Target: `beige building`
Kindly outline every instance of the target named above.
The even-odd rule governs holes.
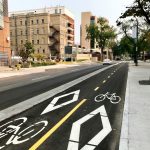
[[[99,49],[97,44],[96,41],[93,41],[86,38],[87,36],[86,27],[90,25],[91,24],[97,24],[98,18],[99,17],[93,16],[91,12],[82,12],[81,15],[81,33],[80,31],[81,35],[80,38],[81,48],[85,49],[87,53],[88,52],[92,52],[92,56],[94,57],[98,57],[98,60],[102,60],[102,56],[101,52],[102,53],[100,49]],[[112,51],[111,49],[105,48],[103,52],[103,55],[104,59],[107,58],[112,59],[113,57]],[[91,50],[93,51],[90,51]]]
[[[96,46],[95,42],[93,42],[90,40],[86,39],[87,35],[86,28],[86,26],[88,26],[93,23],[95,23],[96,25],[97,21],[97,17],[92,15],[92,13],[90,12],[82,12],[81,15],[81,28],[80,35],[81,33],[80,39],[81,47],[86,49],[88,50],[95,49],[96,47]]]
[[[34,44],[35,52],[36,53],[40,53],[46,55],[46,57],[51,59],[55,57],[59,58],[63,57],[64,53],[65,46],[73,46],[74,44],[74,17],[72,13],[69,10],[62,6],[57,6],[59,7],[54,7],[39,9],[14,12],[10,12],[10,32],[11,48],[13,52],[14,50],[14,55],[18,55],[19,50],[22,49],[23,45],[28,41],[29,41]]]

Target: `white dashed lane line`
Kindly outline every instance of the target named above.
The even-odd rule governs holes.
[[[32,79],[32,81],[40,80],[43,79],[51,77],[49,76],[44,76],[40,77]]]
[[[102,82],[105,83],[107,81],[105,80]]]
[[[98,87],[97,87],[93,90],[96,91],[100,88]]]

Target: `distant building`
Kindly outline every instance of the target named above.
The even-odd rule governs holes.
[[[100,59],[101,61],[102,57],[101,50],[99,48],[97,43],[96,42],[96,41],[89,39],[87,39],[87,36],[86,27],[92,24],[93,24],[97,25],[98,21],[98,17],[91,14],[93,13],[90,12],[82,12],[81,15],[81,23],[80,40],[81,48],[85,49],[87,52],[91,52],[93,57],[97,57],[99,61]],[[113,59],[111,58],[113,58],[112,51],[111,49],[105,48],[103,52],[104,59],[105,58]]]
[[[46,55],[47,59],[56,57],[59,58],[63,58],[63,57],[65,50],[65,46],[73,46],[74,44],[74,17],[72,13],[69,10],[62,6],[56,6],[58,7],[54,7],[39,9],[29,10],[13,12],[10,13],[10,27],[11,47],[12,49],[15,53],[16,56],[21,48],[22,49],[23,45],[28,41],[34,44],[35,52],[36,53],[40,53]]]
[[[8,9],[8,4],[7,0],[0,0],[0,66],[9,65],[11,63],[10,60],[11,55],[10,44],[10,37],[9,32],[10,34],[9,25]]]
[[[87,49],[87,50],[96,49],[96,45],[95,41],[92,41],[88,39],[86,39],[87,36],[86,27],[90,25],[91,24],[97,24],[97,17],[92,15],[92,13],[90,12],[82,12],[81,15],[81,28],[80,35],[81,33],[80,40],[81,47]]]

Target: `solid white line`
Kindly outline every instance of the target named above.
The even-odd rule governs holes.
[[[81,77],[65,84],[53,89],[41,94],[26,100],[20,103],[16,104],[1,111],[0,112],[0,121],[2,121],[12,116],[20,113],[40,103],[52,97],[57,94],[66,90],[75,85],[79,84],[79,83],[88,79],[110,68],[119,64],[119,63],[112,65],[98,70]]]
[[[46,78],[50,77],[51,76],[44,76],[40,77],[32,79],[32,81],[40,80]]]

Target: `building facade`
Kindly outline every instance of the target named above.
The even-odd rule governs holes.
[[[11,57],[10,42],[10,35],[9,24],[8,9],[8,5],[7,0],[0,0],[0,66],[7,66],[11,64]]]
[[[92,24],[99,25],[97,24],[98,22],[98,17],[91,14],[93,13],[89,12],[82,12],[81,15],[81,29],[80,34],[81,34],[80,38],[80,42],[81,48],[85,48],[84,49],[88,51],[86,52],[92,52],[93,57],[98,57],[98,60],[102,60],[101,48],[100,50],[97,43],[96,42],[96,41],[85,38],[87,37],[86,27]],[[106,58],[113,59],[113,57],[112,50],[107,48],[106,47],[103,51],[103,56],[104,60]]]
[[[81,15],[81,28],[80,35],[81,33],[80,37],[80,41],[81,47],[87,49],[87,50],[96,49],[96,45],[95,42],[90,40],[86,38],[87,36],[86,27],[90,25],[91,24],[97,24],[97,17],[92,15],[92,13],[90,12],[82,12]]]
[[[19,51],[23,48],[24,44],[28,41],[32,43],[33,44],[35,49],[35,53],[39,53],[45,55],[47,59],[56,58],[62,58],[64,54],[64,50],[65,46],[69,45],[72,46],[74,45],[74,18],[72,14],[69,10],[62,6],[58,6],[60,7],[55,7],[39,9],[22,11],[16,12],[11,12],[10,15],[10,33],[11,45],[11,49],[15,52],[14,55],[18,55]]]

